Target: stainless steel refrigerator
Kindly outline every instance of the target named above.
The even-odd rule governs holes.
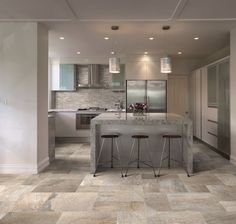
[[[133,111],[129,108],[131,104],[140,103],[144,103],[148,106],[146,112],[155,113],[166,113],[167,111],[167,84],[166,80],[127,80],[126,87],[126,110],[127,112],[131,112]]]

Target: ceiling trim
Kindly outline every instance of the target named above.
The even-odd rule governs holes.
[[[179,17],[182,13],[189,0],[179,0],[178,4],[177,4],[175,9],[172,14],[171,19],[172,20],[173,20]]]
[[[217,22],[224,21],[236,21],[236,18],[211,18],[207,19],[176,19],[176,21],[178,21],[189,22],[187,21],[192,22],[197,21],[195,22],[200,21],[209,21],[207,22],[215,21],[219,21]]]
[[[77,14],[72,7],[68,0],[64,0],[68,8],[71,12],[73,16],[77,19],[79,19],[78,15]]]
[[[0,22],[67,22],[72,21],[72,19],[0,19]]]

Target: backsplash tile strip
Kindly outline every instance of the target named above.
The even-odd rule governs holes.
[[[79,89],[75,92],[56,92],[56,109],[73,109],[91,107],[96,107],[115,108],[114,104],[119,100],[123,101],[123,102],[125,106],[125,92],[114,92],[110,89]]]

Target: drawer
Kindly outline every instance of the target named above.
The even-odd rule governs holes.
[[[218,134],[218,124],[216,122],[209,120],[207,122],[207,132],[213,134],[217,136]]]
[[[211,134],[207,133],[206,139],[206,143],[207,143],[217,149],[218,147],[218,143],[217,143],[218,141],[217,137]]]

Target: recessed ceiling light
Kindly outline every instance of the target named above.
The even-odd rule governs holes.
[[[104,37],[105,40],[108,40],[110,38],[108,37]]]
[[[149,54],[147,53],[149,52],[144,52],[145,55]]]
[[[78,55],[82,53],[79,51],[76,52]]]
[[[61,40],[62,40],[66,39],[63,37],[58,38]]]
[[[199,40],[199,37],[194,37],[194,40]]]
[[[180,51],[177,53],[180,55],[183,53]]]
[[[149,37],[149,40],[154,40],[154,37]]]
[[[113,55],[116,53],[113,51],[109,52]]]

